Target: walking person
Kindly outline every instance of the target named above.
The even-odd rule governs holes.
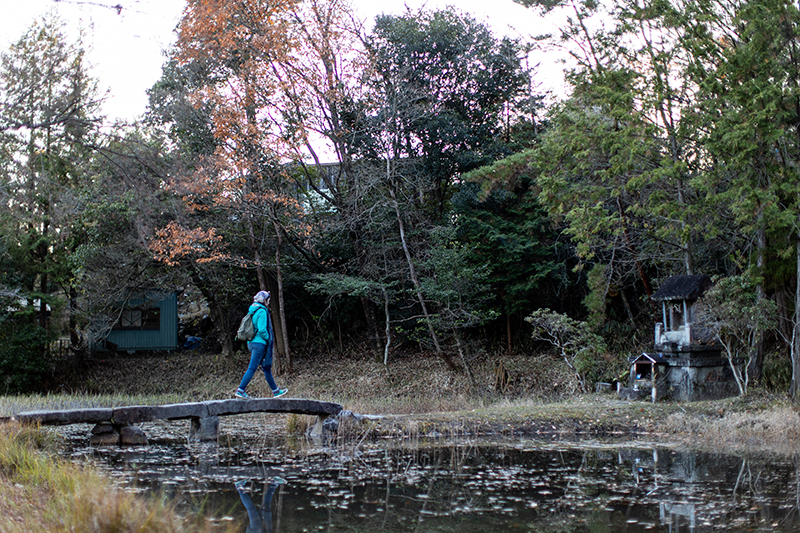
[[[280,389],[275,382],[272,373],[272,366],[274,341],[273,328],[268,306],[270,298],[270,293],[266,291],[260,291],[254,297],[248,312],[252,317],[255,332],[255,336],[247,345],[251,355],[249,365],[235,394],[235,398],[246,399],[252,398],[246,393],[246,388],[260,365],[264,373],[265,378],[272,392],[274,398],[281,397],[287,393],[287,389]]]

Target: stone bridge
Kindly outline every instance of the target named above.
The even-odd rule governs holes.
[[[172,420],[191,419],[189,440],[216,441],[219,433],[219,417],[250,413],[290,413],[317,416],[317,421],[309,434],[322,437],[322,422],[329,416],[334,416],[342,411],[342,406],[335,403],[304,399],[265,398],[248,400],[234,399],[163,405],[146,405],[60,410],[41,410],[21,412],[11,418],[24,423],[36,423],[44,425],[64,425],[80,423],[96,424],[92,431],[92,443],[96,445],[111,444],[146,444],[146,436],[135,424],[162,419]]]

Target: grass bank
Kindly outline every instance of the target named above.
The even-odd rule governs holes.
[[[548,356],[518,356],[497,358],[481,357],[470,362],[475,383],[471,383],[466,372],[450,370],[442,359],[431,354],[405,354],[391,359],[388,367],[373,358],[359,353],[342,357],[325,354],[310,356],[295,355],[291,372],[276,373],[276,380],[281,387],[288,387],[291,397],[304,397],[337,402],[354,411],[387,414],[427,413],[481,407],[510,399],[535,400],[539,402],[554,402],[574,397],[577,392],[574,379],[561,361]],[[108,397],[119,395],[144,398],[157,395],[181,398],[185,401],[232,398],[249,361],[249,354],[240,351],[231,360],[218,355],[190,351],[172,354],[111,356],[94,362],[82,375],[65,389],[73,394]],[[256,396],[269,396],[269,391],[262,375],[257,372],[247,391]],[[495,389],[496,362],[501,362],[508,375],[508,386],[502,393]]]
[[[471,361],[473,384],[465,372],[450,371],[442,359],[425,353],[393,357],[388,368],[373,358],[354,353],[345,356],[295,356],[293,372],[277,376],[278,385],[289,387],[289,396],[334,401],[357,413],[384,415],[384,419],[353,427],[348,430],[378,436],[402,436],[454,434],[486,435],[493,434],[525,435],[535,439],[636,438],[668,444],[736,453],[769,451],[788,455],[800,448],[800,416],[784,395],[753,387],[748,397],[705,402],[659,402],[618,400],[614,394],[579,394],[572,376],[561,360],[546,355],[486,356]],[[82,381],[71,386],[76,394],[24,398],[34,408],[35,401],[117,405],[133,398],[137,403],[151,403],[230,398],[247,366],[248,355],[243,352],[228,360],[216,354],[188,352],[145,356],[119,356],[96,362],[86,373]],[[269,396],[264,377],[257,374],[248,390],[254,396]],[[508,372],[509,385],[502,393],[494,387],[498,363]],[[288,432],[305,428],[292,417],[285,423]],[[7,399],[0,399],[0,416],[5,411]]]
[[[124,491],[114,486],[110,479],[99,474],[88,464],[78,465],[56,457],[53,451],[57,444],[53,433],[11,423],[0,425],[0,493],[4,496],[0,500],[0,531],[7,533],[21,533],[33,531],[101,533],[122,532],[134,532],[145,533],[226,531],[202,517],[180,517],[169,504],[159,499],[150,499]]]

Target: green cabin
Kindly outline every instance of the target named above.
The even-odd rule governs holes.
[[[117,319],[105,338],[95,346],[95,350],[130,351],[175,350],[178,346],[178,293],[174,291],[145,290],[136,293],[123,304],[118,307]]]

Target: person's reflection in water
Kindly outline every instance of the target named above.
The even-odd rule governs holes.
[[[243,504],[246,508],[249,520],[249,525],[246,530],[246,533],[273,533],[272,522],[271,503],[274,492],[279,485],[287,483],[285,479],[278,477],[273,477],[270,481],[269,485],[263,497],[261,507],[257,507],[251,498],[249,493],[246,488],[247,480],[239,481],[234,484]]]

